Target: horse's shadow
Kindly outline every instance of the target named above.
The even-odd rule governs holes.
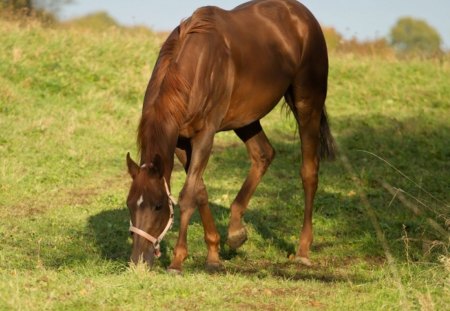
[[[373,247],[378,243],[371,223],[354,192],[345,189],[353,189],[352,183],[342,164],[325,164],[321,172],[321,185],[351,185],[339,191],[318,190],[314,214],[320,217],[314,219],[327,222],[328,226],[315,223],[316,237],[321,237],[320,230],[328,230],[328,237],[336,237],[331,241],[316,240],[312,246],[313,253],[327,254],[318,260],[328,261],[311,268],[290,272],[288,260],[273,263],[268,259],[245,262],[245,250],[231,251],[224,244],[227,237],[227,220],[229,216],[229,208],[215,203],[210,204],[221,239],[221,256],[227,267],[232,267],[231,271],[243,274],[258,274],[260,270],[271,269],[271,276],[295,279],[314,279],[320,281],[340,281],[341,277],[328,268],[338,265],[347,266],[352,264],[351,258],[356,256],[334,256],[334,251],[344,249],[361,254],[369,261],[375,260],[374,264],[382,264],[383,254],[380,247]],[[348,155],[355,169],[360,168],[370,181],[378,176],[396,181],[400,187],[406,186],[403,181],[395,178],[389,168],[380,167],[376,161],[353,150],[379,150],[387,154],[391,162],[403,164],[400,168],[412,176],[417,166],[433,172],[438,167],[443,167],[434,174],[424,174],[423,185],[434,186],[437,193],[443,192],[444,184],[435,182],[435,175],[441,176],[441,180],[448,180],[448,146],[444,142],[448,141],[449,126],[441,124],[431,127],[417,119],[400,121],[379,116],[384,125],[369,126],[366,119],[344,118],[339,119],[341,125],[340,146]],[[295,165],[299,165],[297,138],[275,131],[271,134],[282,138],[273,142],[278,154],[254,196],[243,219],[257,232],[250,232],[249,241],[257,238],[263,240],[257,247],[264,247],[266,242],[277,249],[278,253],[286,256],[296,252],[299,230],[301,226],[303,200],[298,173],[292,170]],[[129,214],[126,208],[118,207],[113,210],[105,211],[91,217],[88,223],[88,229],[95,238],[95,242],[103,257],[126,264],[129,260],[131,245],[128,232]],[[385,198],[377,185],[371,185],[369,200],[377,207],[377,216],[383,225],[384,233],[394,245],[392,254],[402,261],[404,250],[402,244],[402,224],[408,221],[415,228],[421,228],[421,218],[411,223],[410,214],[391,208],[389,202],[392,198],[388,194]],[[244,179],[249,164],[245,147],[236,141],[231,148],[223,147],[215,152],[215,156],[211,161],[215,179],[224,180],[232,176]],[[171,256],[170,251],[175,242],[179,225],[179,215],[177,209],[174,227],[162,245],[162,257],[159,263],[165,266],[169,265]],[[214,187],[206,183],[211,198],[220,196],[225,191],[218,186]],[[422,147],[428,136],[434,136],[435,149],[427,149]],[[201,224],[199,215],[195,213],[190,224]],[[268,208],[257,208],[257,199],[262,200]],[[348,248],[344,244],[353,241],[359,241]],[[282,199],[270,196],[279,191]],[[237,193],[237,189],[230,187],[229,191]],[[370,239],[360,239],[370,234]],[[204,240],[197,233],[198,240]],[[300,206],[295,209],[289,205]],[[203,269],[201,265],[193,268]],[[410,159],[407,164],[403,159]]]
[[[95,239],[95,243],[104,258],[122,261],[128,261],[131,247],[128,229],[129,225],[129,213],[126,207],[119,207],[115,209],[104,211],[90,217],[88,223],[88,230],[92,232]],[[271,218],[278,217],[270,214],[267,212],[248,209],[244,218],[261,236],[265,240],[270,240],[272,244],[282,251],[288,253],[295,253],[295,244],[286,241],[284,237],[279,235],[274,232]],[[226,245],[227,233],[227,223],[216,221],[216,226],[221,238],[221,257],[226,260],[234,258],[238,252],[229,249]],[[210,203],[210,207],[215,219],[221,219],[228,218],[230,210],[229,208],[215,203]],[[179,213],[176,209],[174,223],[169,235],[176,235],[179,229]],[[162,261],[165,262],[170,256],[166,242],[163,240],[161,244]],[[192,217],[190,224],[197,224],[201,225],[201,220],[197,211]]]
[[[88,227],[95,239],[95,243],[104,258],[120,262],[124,265],[128,263],[131,250],[131,239],[128,231],[129,221],[129,213],[126,207],[101,212],[89,218]],[[260,264],[251,263],[247,264],[230,264],[230,270],[234,273],[261,276],[261,271],[274,277],[289,278],[296,280],[310,279],[325,282],[348,281],[348,276],[344,277],[334,274],[330,271],[321,269],[320,267],[305,269],[296,269],[292,271],[291,267],[299,265],[281,258],[279,262],[275,263],[268,260],[262,260]],[[278,249],[279,253],[288,255],[294,253],[297,246],[296,242],[289,241],[286,235],[279,231],[280,224],[289,223],[288,219],[293,217],[283,215],[272,210],[249,209],[246,211],[245,220],[259,235],[263,241],[269,241],[272,246]],[[171,252],[177,236],[179,227],[179,210],[176,210],[174,224],[167,240],[163,240],[161,244],[161,257],[158,263],[164,267],[168,266],[172,257]],[[220,255],[226,266],[230,262],[237,257],[241,256],[241,251],[231,250],[226,244],[228,223],[223,221],[216,221],[217,229],[221,237],[221,251]],[[230,208],[214,203],[209,203],[215,220],[228,219]],[[201,220],[198,211],[191,218],[191,225],[196,224],[201,225]],[[327,246],[322,244],[314,245],[312,250],[316,251]],[[202,271],[203,265],[194,265],[194,270]],[[363,281],[360,276],[354,276],[353,282]],[[336,200],[335,195],[327,194],[329,200]],[[301,218],[289,221],[297,222],[299,227]],[[206,257],[206,246],[203,251]],[[204,237],[199,237],[202,241]]]
[[[95,238],[95,243],[104,258],[121,261],[125,263],[129,261],[131,248],[130,235],[128,231],[129,221],[129,213],[126,207],[119,207],[115,209],[101,212],[89,218],[88,225],[88,230],[90,230]],[[161,243],[161,257],[160,261],[164,264],[168,264],[170,259],[169,248],[165,239]],[[216,217],[225,217],[229,210],[222,206],[215,204],[209,205]],[[176,209],[174,223],[172,228],[168,235],[171,236],[176,235],[179,229],[179,211]],[[218,231],[221,236],[221,249],[224,249],[224,239],[226,239],[226,227],[220,223],[216,223]],[[191,219],[191,224],[201,224],[200,218],[196,212]],[[232,255],[223,252],[220,254],[226,258],[232,258]]]

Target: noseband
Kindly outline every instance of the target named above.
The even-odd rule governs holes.
[[[160,243],[161,241],[173,225],[174,217],[174,212],[173,205],[176,204],[176,200],[171,194],[167,183],[165,178],[163,178],[164,182],[165,189],[169,200],[169,205],[170,213],[168,222],[161,234],[156,238],[144,231],[138,228],[133,226],[133,225],[130,219],[130,224],[129,231],[135,233],[151,242],[154,246],[154,251],[155,257],[159,258],[161,254],[160,249]],[[141,167],[145,167],[145,163],[144,165]]]

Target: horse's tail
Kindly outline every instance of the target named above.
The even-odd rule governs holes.
[[[324,105],[322,112],[320,123],[320,158],[322,159],[335,160],[337,153],[337,149],[335,141],[331,133],[328,121],[326,110]]]

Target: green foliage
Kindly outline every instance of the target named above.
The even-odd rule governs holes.
[[[141,35],[145,35],[150,37],[154,40],[161,41],[166,38],[158,35],[159,38],[155,38],[156,34],[150,29],[145,26],[138,26],[126,27],[121,25],[112,17],[106,12],[97,12],[95,13],[89,14],[81,17],[58,23],[58,27],[67,28],[72,28],[81,31],[81,30],[103,32],[110,30],[111,31],[119,31],[124,33],[126,32],[132,34]]]
[[[333,51],[337,49],[341,43],[342,43],[343,39],[342,35],[336,30],[332,27],[322,27],[322,30],[324,34],[327,43],[327,47],[329,51]]]
[[[377,39],[369,41],[360,41],[355,38],[345,40],[341,34],[337,30],[332,27],[322,27],[323,32],[326,40],[329,53],[350,54],[390,58],[394,56],[394,51],[389,44],[386,39],[382,38]]]
[[[119,23],[106,12],[97,12],[88,15],[73,19],[63,23],[63,25],[67,25],[75,27],[84,28],[94,30],[98,30],[102,31],[106,30],[110,28],[120,28]]]
[[[398,20],[398,21],[391,30],[390,35],[391,43],[399,52],[433,54],[436,53],[441,52],[441,46],[442,40],[438,32],[434,28],[424,21],[409,17],[405,17]]]
[[[359,41],[354,38],[352,39],[343,41],[339,46],[336,51],[341,54],[352,54],[357,55],[378,57],[385,58],[393,58],[395,55],[394,51],[385,39],[380,39],[369,41]]]
[[[7,8],[11,8],[15,10],[22,10],[31,11],[33,8],[33,1],[29,0],[4,0],[0,2],[0,8],[4,9]]]
[[[39,22],[45,25],[53,25],[57,24],[57,18],[55,14],[61,5],[71,2],[71,0],[5,0],[0,2],[0,18],[4,19],[20,21],[25,24],[26,23]]]
[[[277,109],[263,120],[263,125],[278,154],[252,199],[246,218],[250,238],[240,251],[232,252],[223,243],[221,253],[227,273],[207,276],[203,267],[206,251],[199,215],[193,217],[188,235],[189,253],[183,277],[168,276],[164,270],[170,261],[177,234],[179,215],[176,211],[176,224],[162,245],[163,255],[154,270],[128,266],[130,243],[127,228],[129,215],[124,203],[129,182],[125,164],[126,151],[135,151],[135,137],[145,88],[161,42],[150,33],[110,30],[101,33],[69,29],[44,28],[33,24],[28,27],[0,20],[0,214],[0,309],[39,310],[50,309],[73,310],[164,310],[177,309],[200,310],[300,310],[318,307],[330,310],[363,309],[446,309],[449,301],[448,276],[450,272],[448,242],[428,224],[430,218],[448,231],[450,163],[449,136],[450,59],[414,59],[409,62],[331,54],[328,105],[331,126],[343,154],[349,158],[354,174],[350,174],[341,160],[322,164],[314,217],[315,239],[312,250],[313,268],[302,267],[287,258],[296,250],[303,211],[303,195],[299,178],[299,145],[293,118],[287,118]],[[210,202],[221,237],[225,241],[230,205],[245,177],[249,162],[245,148],[233,133],[219,133],[205,176]],[[402,189],[422,202],[422,216],[416,216],[378,184],[380,179]],[[359,194],[367,197],[393,257],[393,263],[387,260]],[[358,150],[362,149],[373,152],[389,161],[434,195],[438,202],[376,158]],[[184,179],[183,169],[177,165],[172,178],[173,193],[179,193]]]
[[[15,11],[22,11],[26,13],[26,14],[30,14],[34,11],[45,10],[55,12],[61,5],[66,4],[72,2],[72,0],[2,0],[0,3],[0,8],[7,9],[12,9]]]

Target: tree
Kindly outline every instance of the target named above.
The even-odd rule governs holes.
[[[25,13],[28,15],[36,11],[45,11],[56,12],[60,6],[60,5],[69,3],[73,0],[0,0],[0,8],[11,9],[16,12],[20,12]]]
[[[14,11],[22,11],[27,13],[28,14],[32,13],[33,5],[32,0],[2,0],[0,7],[3,9],[11,9]]]
[[[438,32],[431,26],[423,20],[416,19],[409,17],[405,17],[398,20],[395,26],[391,29],[390,36],[391,45],[399,51],[409,53],[408,52],[430,54],[441,52],[441,46],[442,40]]]
[[[58,21],[56,15],[61,5],[67,4],[72,2],[72,0],[0,0],[0,18],[25,18],[31,17],[44,23],[49,25],[54,24]]]
[[[335,29],[331,27],[322,27],[323,32],[325,37],[328,49],[329,50],[335,50],[339,47],[343,40],[343,38],[341,34]]]

